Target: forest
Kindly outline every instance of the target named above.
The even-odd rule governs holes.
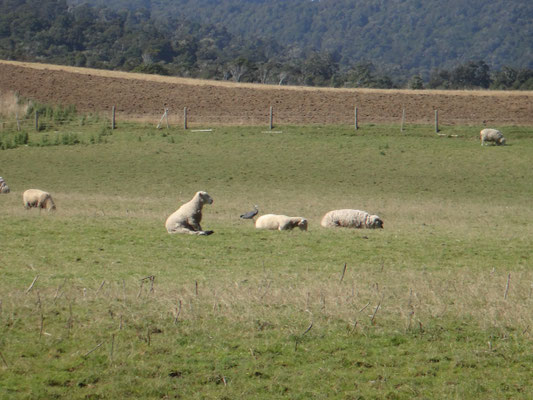
[[[531,5],[514,0],[504,6],[495,1],[454,1],[436,26],[437,11],[425,15],[425,21],[418,18],[423,14],[416,5],[428,11],[435,2],[422,3],[417,0],[368,2],[341,0],[306,1],[222,0],[188,0],[92,1],[44,0],[38,3],[28,0],[1,0],[0,5],[0,59],[29,61],[177,76],[233,81],[314,86],[431,89],[492,89],[533,90]],[[498,25],[490,24],[487,8],[502,17]],[[457,23],[452,27],[449,16],[455,12]],[[446,32],[437,26],[447,26]],[[487,30],[492,32],[488,41]]]

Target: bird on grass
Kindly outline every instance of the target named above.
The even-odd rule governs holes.
[[[252,219],[257,215],[259,210],[257,205],[254,205],[254,210],[251,211],[241,215],[240,216],[241,219]]]

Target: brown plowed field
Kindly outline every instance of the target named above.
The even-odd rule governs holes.
[[[437,109],[440,124],[503,125],[533,125],[533,92],[473,91],[429,91],[311,88],[231,83],[118,72],[31,63],[0,61],[0,91],[15,91],[23,97],[50,104],[75,105],[79,112],[109,112],[114,104],[117,111],[117,119],[133,119],[158,120],[166,107],[174,121],[182,120],[184,107],[188,108],[188,122],[195,124],[268,124],[270,106],[274,111],[274,122],[278,124],[354,124],[354,107],[358,108],[358,116],[360,124],[399,122],[405,108],[407,123],[433,123]]]

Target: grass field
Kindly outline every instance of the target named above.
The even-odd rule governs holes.
[[[257,127],[222,127],[206,133],[123,124],[115,131],[73,124],[51,132],[30,133],[26,145],[0,151],[0,171],[12,193],[0,196],[0,398],[68,398],[291,399],[532,398],[533,345],[533,271],[532,266],[533,222],[533,136],[529,127],[501,127],[509,145],[480,147],[477,127],[445,127],[440,137],[428,126],[410,126],[402,133],[398,126],[366,125],[357,131],[345,126],[281,127],[271,133]],[[207,238],[166,234],[165,218],[199,190],[207,190],[215,203],[205,207],[202,227],[216,232]],[[384,230],[327,230],[318,225],[324,212],[340,208],[359,208],[381,216]],[[255,231],[252,222],[237,218],[257,203],[261,212],[303,216],[310,221],[309,232]],[[51,191],[58,209],[52,214],[22,208],[22,192],[30,187]]]

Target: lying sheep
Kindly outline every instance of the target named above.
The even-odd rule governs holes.
[[[482,147],[486,142],[492,142],[496,144],[497,145],[505,145],[505,139],[500,131],[495,129],[484,129],[480,131],[480,139]]]
[[[176,211],[167,218],[165,225],[168,233],[184,233],[198,235],[209,235],[213,233],[213,231],[203,231],[200,225],[202,217],[202,209],[204,204],[212,204],[213,200],[206,191],[198,191],[190,201],[184,204]]]
[[[255,227],[259,229],[280,230],[291,230],[297,227],[301,230],[307,231],[308,225],[307,219],[300,217],[290,217],[283,215],[267,214],[259,217],[255,223]]]
[[[321,221],[321,225],[326,228],[333,227],[360,228],[367,228],[371,229],[378,228],[383,228],[383,221],[376,215],[371,215],[365,211],[350,209],[342,209],[340,210],[334,210],[325,214]]]
[[[37,189],[27,189],[23,194],[23,203],[25,208],[29,209],[33,207],[41,209],[45,208],[49,211],[56,210],[55,204],[50,194],[47,192]]]

